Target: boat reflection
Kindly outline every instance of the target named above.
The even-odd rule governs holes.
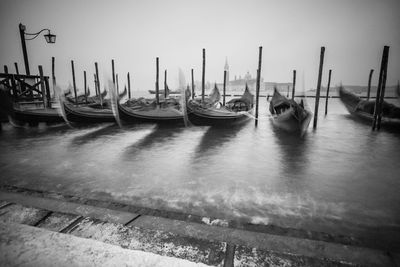
[[[143,138],[129,146],[125,148],[124,152],[127,156],[131,154],[136,154],[138,151],[151,148],[157,145],[163,145],[169,142],[185,130],[185,127],[173,127],[165,125],[158,125],[153,128],[152,132],[148,134]]]
[[[279,159],[281,163],[279,165],[283,175],[286,177],[292,177],[303,176],[309,165],[310,164],[308,156],[308,152],[310,149],[311,144],[309,140],[311,136],[305,135],[301,137],[300,135],[291,133],[278,128],[274,127],[271,121],[272,136],[275,137],[275,141],[278,146],[280,154]]]
[[[87,143],[94,142],[100,138],[104,136],[111,136],[120,131],[120,128],[114,123],[106,125],[105,125],[99,129],[90,132],[76,137],[71,140],[72,145],[83,145]]]
[[[222,127],[214,127],[212,126],[208,128],[202,137],[200,142],[197,148],[196,146],[194,159],[199,158],[206,156],[209,152],[220,149],[224,145],[229,142],[235,142],[234,140],[237,136],[240,131],[249,123],[243,123],[224,128]]]

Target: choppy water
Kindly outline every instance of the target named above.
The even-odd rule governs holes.
[[[224,219],[235,219],[257,223],[274,223],[284,226],[311,229],[345,229],[356,225],[386,227],[400,227],[400,134],[386,131],[372,132],[369,126],[353,120],[338,100],[330,100],[330,110],[328,116],[320,115],[316,132],[310,128],[303,138],[285,133],[275,129],[267,115],[265,97],[261,101],[261,118],[256,129],[253,122],[231,129],[222,129],[203,127],[160,128],[154,125],[145,125],[120,128],[114,124],[99,124],[71,129],[64,125],[54,126],[40,125],[36,128],[14,128],[5,123],[0,134],[0,162],[1,184],[5,184],[122,202]],[[323,113],[324,105],[322,101],[319,113]]]

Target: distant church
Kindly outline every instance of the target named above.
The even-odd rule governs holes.
[[[246,82],[248,86],[250,90],[250,91],[255,92],[256,88],[256,77],[253,78],[249,71],[246,74],[243,78],[239,75],[239,77],[238,78],[235,74],[234,80],[230,80],[230,77],[229,66],[227,58],[226,59],[224,69],[226,72],[226,83],[227,87],[226,90],[229,91],[233,91],[242,92],[245,90]],[[263,78],[261,76],[260,83],[260,90],[263,90],[264,86]],[[217,85],[221,91],[223,87],[223,83]]]
[[[241,74],[237,77],[235,74],[234,80],[230,80],[230,74],[228,62],[227,57],[226,59],[224,69],[227,73],[226,78],[226,88],[227,92],[236,92],[240,93],[245,90],[246,82],[251,92],[255,93],[257,81],[257,77],[253,77],[248,70],[242,79]],[[291,90],[292,83],[263,82],[265,81],[261,76],[260,81],[260,91],[274,92],[272,88],[277,87],[279,91],[284,92]],[[217,83],[218,87],[222,92],[223,87],[223,83]]]

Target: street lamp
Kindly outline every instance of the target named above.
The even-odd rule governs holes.
[[[48,31],[47,32],[44,36],[47,43],[55,43],[56,39],[56,35],[52,34],[51,34],[49,29],[43,29],[40,31],[36,33],[27,33],[25,32],[26,28],[26,26],[21,23],[19,25],[19,29],[22,47],[24,59],[25,68],[27,76],[28,75],[30,75],[29,65],[27,52],[25,40],[32,40],[36,38],[41,33],[44,31]]]

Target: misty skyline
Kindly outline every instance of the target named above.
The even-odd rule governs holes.
[[[370,68],[375,69],[372,84],[377,85],[381,57],[384,44],[390,46],[387,85],[397,84],[400,74],[400,2],[395,0],[373,1],[368,0],[336,1],[257,1],[185,1],[181,0],[163,1],[63,1],[40,0],[36,1],[4,0],[0,2],[0,25],[1,40],[0,61],[2,65],[8,65],[10,72],[15,72],[13,64],[17,61],[21,73],[25,72],[18,28],[20,22],[27,26],[27,32],[35,32],[48,27],[57,37],[56,44],[47,44],[42,36],[27,42],[31,73],[38,74],[37,65],[43,65],[45,75],[51,75],[51,57],[56,56],[56,76],[59,84],[66,87],[72,80],[70,60],[74,60],[77,86],[83,88],[83,70],[87,70],[89,85],[93,89],[94,62],[98,62],[102,87],[111,76],[111,59],[115,60],[116,71],[120,78],[120,88],[126,83],[126,73],[130,72],[133,91],[154,89],[156,70],[155,63],[156,57],[160,57],[160,83],[162,88],[164,68],[168,70],[168,83],[171,89],[177,86],[179,67],[183,70],[186,80],[190,82],[190,69],[194,68],[195,80],[201,80],[202,48],[206,48],[206,81],[222,83],[226,57],[229,63],[231,81],[235,75],[244,76],[248,71],[255,77],[258,61],[258,47],[263,46],[262,76],[265,82],[291,82],[293,69],[297,70],[298,89],[302,87],[302,77],[304,72],[306,89],[315,88],[317,81],[320,46],[326,47],[322,85],[327,86],[328,70],[332,69],[332,85],[338,84],[367,85]]]

